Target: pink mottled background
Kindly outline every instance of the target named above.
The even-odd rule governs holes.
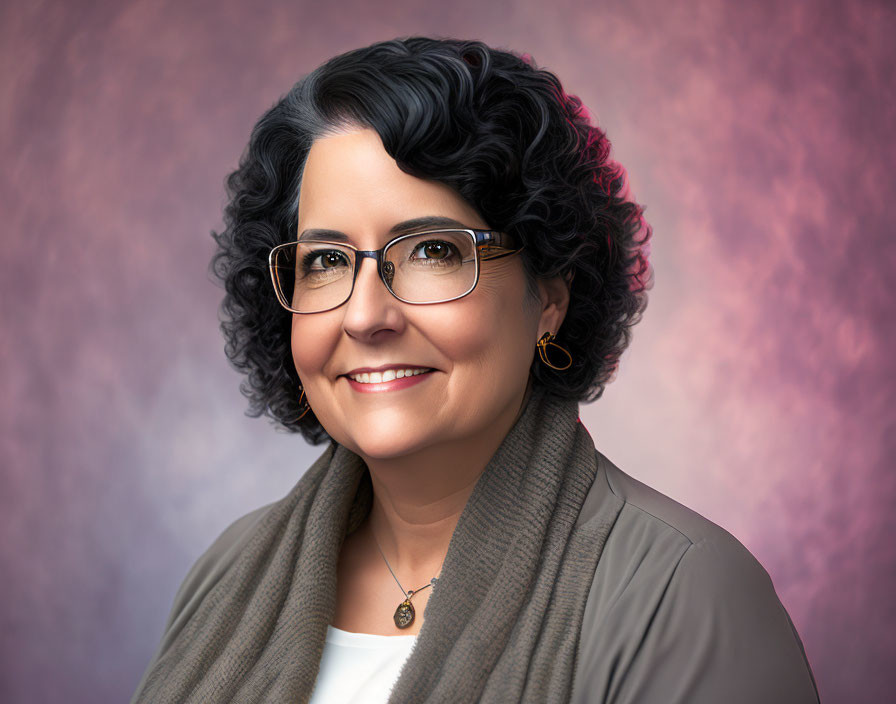
[[[801,634],[825,702],[887,702],[896,684],[896,518],[893,279],[896,268],[894,217],[896,14],[891,3],[864,0],[818,2],[518,1],[389,2],[55,1],[0,5],[0,203],[2,207],[0,511],[2,608],[0,698],[4,702],[114,702],[128,700],[158,642],[176,588],[194,560],[232,519],[287,492],[321,450],[245,416],[238,375],[226,364],[216,314],[221,292],[207,278],[212,229],[221,226],[224,175],[234,167],[256,119],[301,76],[335,53],[400,35],[427,34],[472,38],[530,54],[584,101],[609,136],[654,229],[651,255],[657,276],[646,315],[606,396],[581,413],[600,449],[628,472],[729,529],[761,559]]]

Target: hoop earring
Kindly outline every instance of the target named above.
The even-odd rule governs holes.
[[[568,350],[557,343],[551,341],[557,336],[547,331],[537,342],[537,346],[540,358],[544,364],[555,370],[564,370],[569,368],[572,364],[572,358]],[[557,366],[551,363],[547,354],[547,346],[550,345],[560,350],[567,357],[568,361],[565,366]]]
[[[289,422],[297,422],[303,418],[311,409],[309,404],[305,400],[305,410],[296,418]],[[303,386],[302,386],[299,401],[300,407],[303,402],[305,394]]]

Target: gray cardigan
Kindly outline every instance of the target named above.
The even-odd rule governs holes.
[[[583,619],[572,699],[573,704],[600,702],[610,704],[720,704],[799,704],[820,702],[816,687],[800,638],[775,591],[768,573],[745,547],[726,530],[626,474],[598,451],[599,470],[577,520],[577,526],[599,514],[602,503],[612,493],[625,502],[607,539],[596,568]]]
[[[580,512],[576,526],[598,519],[613,494],[624,502],[600,556],[583,614],[571,704],[778,704],[819,703],[814,679],[799,637],[764,568],[740,542],[719,526],[627,475],[598,451],[598,472]],[[187,604],[193,594],[204,591],[203,584],[213,583],[238,553],[250,529],[270,506],[255,510],[233,522],[190,569],[175,597],[168,625]]]

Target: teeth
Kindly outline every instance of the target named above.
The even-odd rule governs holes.
[[[359,383],[384,383],[397,379],[422,374],[431,370],[427,368],[406,368],[404,369],[390,369],[383,372],[375,372],[356,374],[350,376],[350,378]]]

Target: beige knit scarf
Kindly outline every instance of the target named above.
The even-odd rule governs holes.
[[[578,419],[578,405],[534,389],[519,418],[481,475],[455,528],[439,578],[426,606],[424,623],[391,694],[390,703],[444,702],[566,702],[570,695],[584,607],[602,547],[618,508],[604,520],[573,528],[597,469],[595,446]],[[270,507],[250,529],[216,579],[205,579],[195,594],[179,595],[183,607],[169,619],[169,626],[133,702],[308,702],[315,683],[328,625],[335,609],[337,559],[344,536],[358,527],[372,506],[372,484],[362,459],[333,442],[288,495]]]

